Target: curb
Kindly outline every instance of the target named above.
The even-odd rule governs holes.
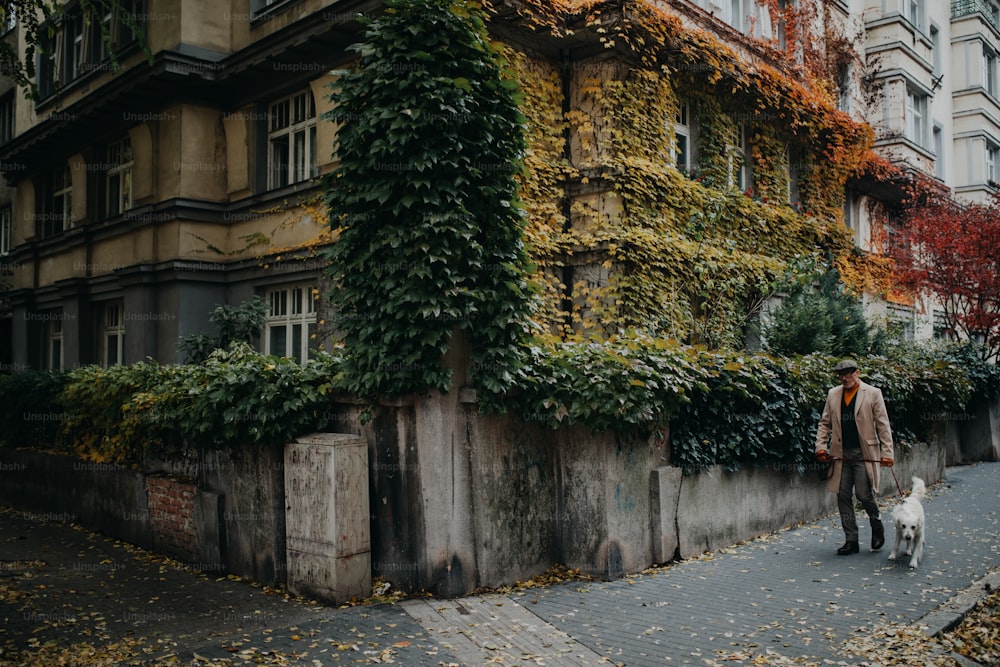
[[[1000,569],[995,569],[969,586],[935,609],[925,615],[914,624],[928,637],[935,638],[944,634],[959,625],[967,614],[982,600],[986,591],[1000,586]],[[980,663],[971,660],[955,652],[948,652],[948,657],[954,660],[962,667],[981,667]]]

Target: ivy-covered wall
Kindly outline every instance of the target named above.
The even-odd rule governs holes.
[[[832,92],[779,62],[748,61],[732,47],[646,2],[588,3],[587,11],[561,10],[560,3],[520,3],[519,22],[558,44],[573,44],[554,57],[551,43],[545,54],[511,43],[505,52],[523,93],[522,109],[528,120],[528,150],[522,195],[528,214],[527,241],[537,268],[538,304],[535,317],[546,329],[563,337],[603,338],[628,329],[714,347],[741,348],[747,323],[789,267],[806,256],[848,264],[856,287],[879,290],[879,261],[854,251],[851,234],[841,220],[846,181],[876,165],[870,130],[836,109]],[[682,104],[688,109],[694,160],[689,174],[676,167],[674,121]],[[739,171],[749,164],[751,181],[740,183]]]

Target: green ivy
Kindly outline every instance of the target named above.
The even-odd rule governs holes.
[[[203,363],[214,350],[228,348],[233,342],[241,341],[253,344],[258,340],[267,320],[267,305],[260,297],[256,296],[249,301],[236,306],[224,304],[216,306],[208,319],[218,332],[215,336],[202,333],[188,335],[181,338],[178,347],[189,363]]]
[[[631,333],[603,343],[579,342],[526,347],[525,362],[515,370],[514,392],[480,392],[480,407],[494,411],[511,410],[523,420],[555,428],[564,424],[583,424],[594,430],[647,435],[669,429],[672,464],[692,473],[717,464],[733,471],[743,466],[795,465],[801,470],[811,463],[815,431],[827,392],[836,382],[832,369],[839,357],[819,354],[789,357],[715,351]],[[232,446],[283,443],[328,425],[332,393],[344,390],[341,355],[320,352],[307,363],[257,353],[244,343],[213,352],[203,365],[169,365],[145,363],[107,368],[89,366],[65,373],[29,372],[0,378],[0,415],[5,419],[4,443],[9,446],[61,447],[90,460],[140,462],[149,454],[172,458],[184,447]],[[1000,370],[982,361],[972,347],[955,345],[894,347],[888,357],[858,357],[863,380],[882,389],[899,448],[925,437],[936,423],[967,412],[973,399],[995,399],[1000,391]]]
[[[247,343],[234,343],[227,349],[214,351],[202,365],[163,367],[160,384],[132,396],[125,410],[131,413],[131,421],[150,425],[155,432],[146,434],[146,439],[168,447],[182,443],[210,446],[226,444],[279,444],[287,442],[304,433],[323,429],[327,424],[331,395],[337,388],[338,370],[342,360],[339,356],[320,352],[303,365],[290,358],[258,354]]]
[[[596,431],[609,429],[649,435],[669,423],[672,463],[690,473],[715,464],[734,470],[744,466],[791,465],[803,469],[812,462],[815,432],[828,390],[837,383],[832,370],[839,357],[820,354],[784,357],[738,352],[715,351],[632,335],[601,343],[563,343],[551,348],[532,347],[529,362],[518,371],[518,389],[506,402],[521,419],[555,427],[561,424],[586,424]],[[893,357],[859,357],[863,380],[882,389],[899,447],[927,437],[929,428],[945,414],[962,414],[974,395],[997,395],[997,378],[967,358],[965,354],[911,346],[894,350]]]
[[[151,362],[109,367],[85,366],[65,373],[33,372],[0,378],[0,413],[6,425],[3,440],[6,445],[61,449],[88,460],[139,463],[148,455],[175,459],[185,447],[235,446],[286,443],[303,434],[324,429],[329,422],[331,394],[342,389],[340,368],[343,361],[339,354],[320,352],[303,365],[292,359],[260,354],[245,343],[239,342],[215,351],[201,364],[167,365]]]
[[[490,45],[481,15],[473,3],[456,0],[390,0],[383,15],[368,22],[357,65],[339,79],[331,96],[334,109],[328,118],[337,123],[337,167],[325,180],[331,224],[338,236],[326,252],[333,289],[329,299],[337,310],[333,319],[345,343],[344,378],[349,391],[361,397],[389,396],[431,389],[445,391],[451,386],[451,371],[441,363],[457,330],[465,330],[472,347],[473,373],[478,385],[500,393],[512,383],[511,371],[517,368],[528,310],[527,259],[522,240],[524,222],[515,179],[524,156],[523,119],[517,107],[514,81],[505,76],[498,52]]]

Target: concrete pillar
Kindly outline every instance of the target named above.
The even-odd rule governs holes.
[[[367,443],[362,437],[344,434],[319,433],[299,438],[285,447],[284,459],[287,561],[287,584],[290,592],[338,605],[355,597],[367,597],[371,592],[371,570]]]

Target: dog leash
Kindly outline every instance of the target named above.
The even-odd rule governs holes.
[[[900,496],[901,497],[905,498],[905,495],[902,490],[894,471],[894,467],[890,466],[883,466],[888,467],[896,485]],[[877,463],[881,464],[881,460],[859,459],[863,462]],[[830,457],[830,461],[842,461],[845,460],[841,457]]]

